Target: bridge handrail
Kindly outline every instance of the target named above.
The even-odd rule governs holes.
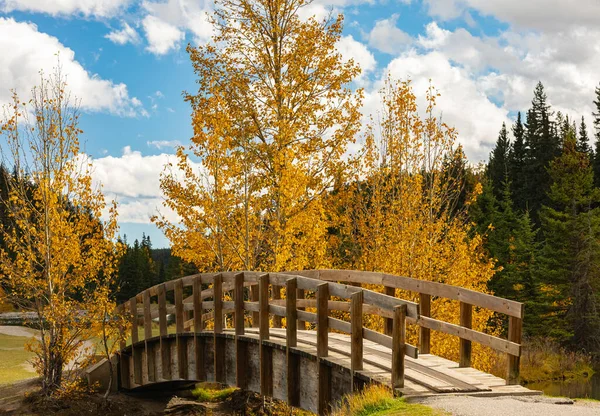
[[[324,281],[328,284],[328,299],[325,310],[334,310],[348,312],[352,310],[351,302],[329,300],[330,295],[349,300],[358,292],[362,293],[361,309],[363,313],[379,315],[385,318],[385,335],[363,328],[361,337],[388,347],[392,346],[395,308],[404,305],[406,322],[419,325],[419,352],[425,354],[430,352],[430,329],[460,337],[460,367],[471,366],[471,342],[475,342],[508,354],[508,384],[518,383],[523,311],[523,305],[518,302],[442,283],[426,281],[383,273],[346,270],[332,270],[326,269],[275,273],[268,273],[268,282],[275,287],[285,287],[289,278],[295,278],[299,294],[305,290],[316,291]],[[177,286],[186,287],[205,284],[214,284],[215,279],[220,279],[221,293],[235,288],[236,276],[243,275],[242,287],[250,287],[251,301],[242,301],[241,311],[248,311],[256,315],[260,312],[257,287],[265,273],[245,271],[241,272],[204,273],[188,276],[154,286],[137,295],[134,299],[136,304],[164,292],[177,291]],[[497,337],[472,329],[472,306],[489,309],[509,316],[509,327],[508,340]],[[431,318],[431,295],[460,301],[460,325]],[[218,307],[214,301],[203,301],[214,296],[213,288],[200,291],[199,296],[190,296],[181,300],[180,312],[196,310],[196,297],[204,310],[220,308],[222,313],[235,312],[235,302],[219,301]],[[287,310],[290,306],[285,299],[280,299],[280,290],[273,290],[273,299],[268,301],[268,313],[274,315],[274,327],[281,327],[281,317],[287,317]],[[319,322],[318,314],[307,312],[301,309],[318,307],[318,300],[306,299],[302,296],[294,301],[298,322]],[[419,304],[394,297],[396,288],[419,293]],[[327,327],[350,333],[352,323],[328,317]],[[384,294],[360,288],[357,284],[368,284],[384,286]],[[418,349],[405,343],[406,355],[416,357]],[[194,319],[182,320],[182,330],[197,325]],[[201,322],[214,318],[214,312],[199,315]],[[178,305],[169,307],[165,305],[164,310],[177,315]],[[160,311],[148,311],[149,320],[160,316]],[[253,315],[253,320],[258,321],[258,317]],[[337,282],[347,282],[349,285]]]

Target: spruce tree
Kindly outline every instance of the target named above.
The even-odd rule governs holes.
[[[587,131],[587,127],[586,125],[584,116],[582,116],[581,121],[579,128],[579,133],[577,137],[577,151],[587,154],[591,156],[592,152],[592,149],[589,144],[589,139]]]
[[[550,164],[549,174],[553,182],[548,194],[552,206],[544,206],[540,213],[544,243],[540,258],[539,278],[546,308],[540,321],[547,334],[557,339],[572,343],[573,346],[596,354],[600,353],[600,259],[600,192],[593,184],[593,174],[588,155],[577,150],[577,139],[571,130],[565,139],[562,155]]]
[[[509,181],[509,168],[510,146],[506,124],[503,123],[495,146],[490,155],[487,170],[488,177],[489,177],[496,196],[497,197],[501,196],[504,183]]]
[[[593,113],[593,123],[595,131],[595,147],[593,163],[594,181],[595,184],[598,188],[600,185],[600,87],[596,87],[595,92],[596,98],[593,102],[595,107],[595,111]]]
[[[513,200],[515,207],[521,211],[526,210],[526,203],[527,199],[526,194],[527,183],[526,160],[527,157],[525,143],[525,131],[520,112],[519,112],[515,123],[512,128],[514,140],[510,149],[509,160],[509,175]]]
[[[527,157],[527,181],[525,186],[526,192],[526,206],[530,211],[535,222],[537,222],[538,212],[541,206],[548,203],[547,193],[551,182],[547,169],[551,161],[560,154],[560,147],[561,141],[556,132],[555,126],[551,119],[552,115],[542,83],[539,81],[535,89],[531,107],[527,114],[526,133],[525,137]]]

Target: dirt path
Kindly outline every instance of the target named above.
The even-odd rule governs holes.
[[[39,339],[39,335],[38,331],[26,327],[16,326],[12,326],[0,325],[0,334],[12,336],[23,337],[35,337]]]
[[[422,404],[449,412],[455,416],[502,416],[509,415],[532,416],[600,416],[600,402],[581,401],[543,396],[529,397],[498,397],[494,398],[488,397],[454,396],[439,397],[417,400]]]

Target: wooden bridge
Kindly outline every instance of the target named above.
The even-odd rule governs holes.
[[[524,309],[521,303],[453,286],[379,273],[336,270],[313,270],[281,273],[233,272],[191,275],[149,288],[121,306],[132,313],[131,345],[123,345],[118,361],[120,388],[131,389],[177,380],[221,382],[286,401],[291,405],[324,414],[344,395],[369,383],[383,383],[406,397],[436,394],[517,395],[538,394],[519,385],[519,364],[522,323]],[[507,380],[470,368],[472,341],[508,354]],[[471,329],[473,306],[508,315],[509,323],[508,339],[502,339]],[[457,336],[460,343],[460,364],[430,354],[430,330],[439,331]],[[431,296],[460,301],[460,326],[431,317]],[[364,327],[365,317],[384,316],[384,334]],[[419,347],[406,343],[406,323],[419,325]],[[418,293],[419,304],[394,297],[396,288]],[[365,289],[360,285],[382,286],[384,294]],[[175,316],[174,331],[168,320]],[[158,319],[158,329],[151,324]]]

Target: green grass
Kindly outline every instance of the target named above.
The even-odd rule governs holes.
[[[224,400],[232,394],[237,389],[233,387],[228,387],[221,389],[211,389],[199,387],[192,391],[193,396],[200,402],[219,402]]]
[[[423,405],[407,403],[403,398],[394,398],[389,389],[383,386],[374,385],[367,388],[359,393],[346,396],[334,411],[332,416],[397,416],[404,415],[427,416],[439,416],[448,414]]]
[[[34,357],[33,353],[24,350],[24,346],[31,339],[27,337],[20,337],[0,334],[0,384],[7,384],[26,379],[36,377],[36,373],[25,368],[28,361]]]

